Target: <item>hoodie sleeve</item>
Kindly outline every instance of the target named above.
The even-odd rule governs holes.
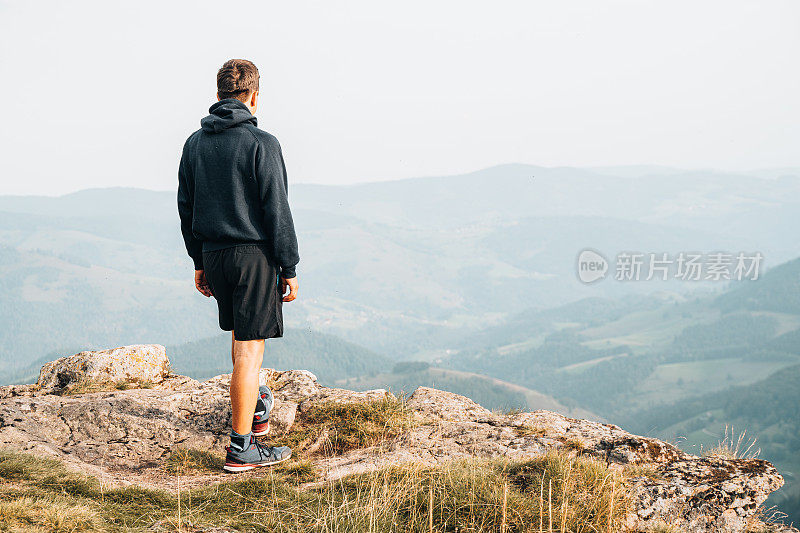
[[[196,270],[203,270],[202,253],[202,242],[194,237],[192,232],[193,212],[193,186],[191,174],[191,170],[186,162],[187,158],[187,150],[185,146],[184,148],[179,166],[178,177],[179,184],[177,197],[178,211],[181,223],[181,230],[188,254],[192,259]]]
[[[270,142],[260,141],[256,153],[256,167],[264,218],[263,223],[266,234],[271,237],[272,245],[272,255],[281,267],[281,275],[288,279],[296,276],[295,268],[299,260],[298,245],[292,217],[288,202],[288,185],[286,171],[281,149],[277,140],[271,137]]]

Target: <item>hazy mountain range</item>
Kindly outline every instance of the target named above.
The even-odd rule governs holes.
[[[531,307],[545,308],[586,297],[652,292],[653,284],[606,281],[586,287],[575,279],[575,257],[580,250],[589,246],[611,256],[621,251],[660,252],[738,250],[763,252],[768,267],[800,255],[800,242],[792,235],[800,214],[800,173],[771,178],[734,174],[642,168],[640,176],[631,169],[592,171],[579,169],[505,165],[461,176],[413,179],[352,186],[293,185],[290,193],[300,237],[303,298],[287,310],[288,323],[333,333],[396,358],[408,358]],[[173,193],[118,188],[88,190],[60,197],[0,197],[0,236],[4,318],[15,323],[14,333],[0,337],[0,348],[7,361],[76,346],[103,345],[143,339],[171,345],[203,337],[215,325],[215,306],[192,291],[190,263],[182,248]],[[677,292],[697,290],[696,284],[673,282],[657,288]]]
[[[465,394],[493,408],[543,408],[620,423],[630,429],[667,438],[686,437],[682,445],[696,449],[717,442],[729,422],[761,439],[763,455],[787,472],[787,488],[775,497],[789,512],[796,512],[799,491],[795,482],[799,400],[791,395],[800,363],[800,242],[794,234],[800,220],[800,172],[792,169],[741,174],[648,167],[584,169],[504,165],[461,176],[433,177],[349,186],[291,185],[290,197],[301,243],[301,299],[285,307],[287,338],[267,343],[266,366],[310,368],[324,384],[342,383],[351,388],[391,387],[397,392],[425,384]],[[0,382],[32,381],[42,361],[86,349],[145,342],[166,344],[176,369],[201,378],[229,370],[228,337],[217,330],[216,306],[193,289],[191,265],[179,234],[174,193],[116,188],[87,190],[60,197],[0,196]],[[620,252],[760,252],[764,257],[762,279],[755,282],[620,282],[609,278],[587,286],[576,277],[576,255],[588,247],[611,259]]]

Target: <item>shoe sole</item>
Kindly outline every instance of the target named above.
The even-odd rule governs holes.
[[[226,472],[234,472],[234,473],[247,471],[255,468],[262,467],[271,466],[285,461],[291,458],[292,454],[291,451],[288,456],[284,458],[280,459],[276,461],[260,463],[226,463],[223,468]]]

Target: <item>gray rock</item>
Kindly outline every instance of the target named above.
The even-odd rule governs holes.
[[[660,440],[633,435],[614,425],[574,419],[544,410],[507,416],[495,414],[462,396],[425,387],[417,389],[406,402],[413,418],[419,423],[388,442],[336,456],[325,456],[324,434],[305,453],[319,449],[312,459],[323,480],[333,480],[351,474],[405,462],[433,465],[459,458],[478,457],[532,458],[551,449],[595,457],[612,465],[649,465],[658,475],[632,478],[627,489],[633,504],[626,521],[631,530],[646,531],[663,522],[689,532],[743,531],[767,496],[783,484],[783,478],[769,462],[756,459],[725,459],[696,457]],[[221,450],[230,429],[229,375],[220,375],[204,382],[165,373],[168,363],[162,347],[136,346],[98,352],[83,352],[44,366],[38,386],[0,387],[0,445],[57,457],[81,471],[113,478],[122,485],[140,481],[143,472],[160,472],[159,465],[174,446]],[[264,369],[258,381],[271,387],[275,398],[268,441],[290,432],[305,411],[321,402],[367,402],[393,397],[385,390],[357,392],[320,386],[312,373],[302,370],[279,371]],[[158,384],[153,387],[65,396],[57,394],[70,384],[88,379],[96,380],[147,380]]]
[[[154,383],[160,383],[169,373],[169,363],[164,346],[158,345],[131,345],[100,351],[85,351],[48,363],[42,367],[37,384],[42,390],[55,391],[62,391],[73,385],[85,382],[100,384],[107,383],[112,384],[125,381],[136,381]]]

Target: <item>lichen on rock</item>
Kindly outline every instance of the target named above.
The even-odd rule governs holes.
[[[164,346],[151,344],[125,346],[101,351],[85,351],[47,363],[42,367],[37,384],[41,390],[52,392],[67,391],[81,384],[90,384],[99,385],[135,382],[146,383],[159,383],[169,375],[169,363]]]

